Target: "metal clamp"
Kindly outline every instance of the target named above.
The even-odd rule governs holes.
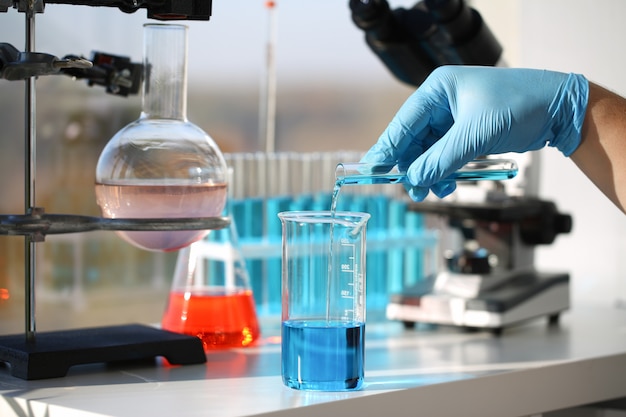
[[[32,77],[59,73],[60,70],[71,68],[90,68],[94,65],[89,61],[79,57],[72,57],[61,59],[50,54],[34,52],[21,52],[11,45],[7,43],[0,43],[0,77],[11,81],[16,80],[25,80]]]
[[[28,214],[20,215],[0,215],[0,235],[20,235],[29,236],[33,242],[43,242],[47,234],[59,234],[76,233],[100,230],[111,231],[166,231],[189,230],[214,230],[226,228],[230,225],[231,220],[227,217],[172,218],[103,218],[90,216],[58,214],[44,214],[42,208],[36,208],[29,209]]]

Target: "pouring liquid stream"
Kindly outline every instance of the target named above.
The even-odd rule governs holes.
[[[331,213],[330,235],[329,250],[329,257],[327,278],[326,317],[326,322],[329,327],[330,324],[330,302],[331,280],[334,262],[333,261],[334,232],[337,204],[339,196],[344,180],[340,179],[337,179],[334,186],[331,201],[330,213]]]

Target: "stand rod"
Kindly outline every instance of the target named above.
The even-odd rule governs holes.
[[[261,136],[264,140],[266,153],[271,153],[275,151],[276,143],[276,87],[276,40],[277,36],[276,11],[276,1],[268,1],[264,3],[268,11],[268,20],[266,49],[265,76],[260,105],[261,110],[260,119],[260,127],[259,131]]]
[[[25,209],[28,214],[35,207],[36,151],[35,147],[36,137],[36,124],[35,77],[30,77],[25,82]],[[25,237],[25,334],[27,343],[35,343],[35,275],[36,253],[35,243],[30,235]],[[30,0],[25,15],[25,52],[35,52],[35,13],[33,0]]]

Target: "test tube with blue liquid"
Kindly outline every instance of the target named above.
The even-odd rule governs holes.
[[[399,169],[397,165],[393,164],[369,163],[341,163],[337,165],[336,172],[336,185],[397,184],[404,184],[408,183],[407,172]],[[477,159],[469,162],[461,168],[450,175],[447,180],[461,181],[464,182],[471,181],[490,180],[494,181],[512,179],[517,175],[518,169],[517,163],[513,160],[507,159]]]

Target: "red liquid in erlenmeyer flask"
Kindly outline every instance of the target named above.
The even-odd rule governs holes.
[[[158,185],[106,184],[98,183],[95,188],[97,201],[105,218],[187,218],[220,216],[225,205],[227,194],[227,184],[169,185]],[[183,230],[181,231],[150,231],[146,232],[126,231],[117,232],[123,239],[134,245],[146,250],[171,251],[177,250],[203,238],[209,233],[204,230]]]
[[[179,333],[196,336],[202,340],[205,350],[219,349],[249,346],[259,338],[260,331],[257,319],[252,291],[244,289],[235,292],[217,288],[204,291],[182,292],[172,291],[163,317],[162,324],[163,329]]]

